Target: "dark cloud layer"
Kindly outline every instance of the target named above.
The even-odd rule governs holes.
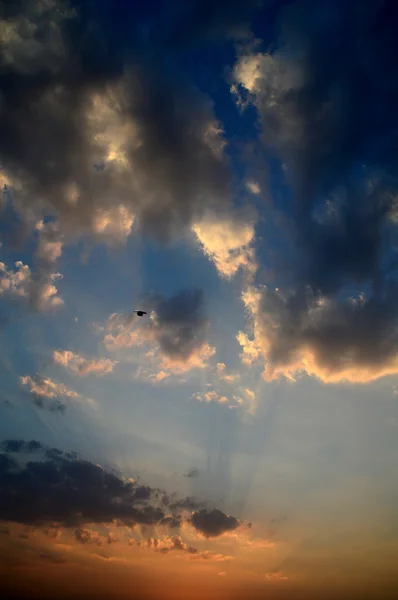
[[[1,2],[2,43],[0,53],[1,110],[0,115],[0,157],[7,184],[18,206],[48,210],[59,217],[63,228],[70,231],[104,233],[104,222],[118,206],[136,216],[143,231],[168,240],[210,206],[224,206],[228,199],[228,171],[219,150],[221,142],[210,101],[181,77],[172,66],[174,60],[162,60],[166,50],[145,37],[145,10],[134,3],[116,3],[104,0],[98,3],[47,0],[41,3],[28,0],[12,7],[6,2]]]
[[[396,150],[398,139],[398,81],[396,67],[398,56],[398,9],[395,2],[388,0],[317,2],[299,0],[284,8],[279,15],[280,37],[269,55],[253,53],[241,60],[236,71],[237,77],[251,92],[250,98],[257,106],[262,125],[264,143],[271,154],[278,156],[283,164],[292,193],[291,210],[284,215],[292,222],[290,243],[296,248],[290,270],[274,274],[287,286],[281,293],[261,292],[261,308],[256,317],[262,345],[271,367],[284,367],[309,351],[314,359],[314,370],[337,377],[357,365],[375,376],[398,369],[395,358],[398,349],[397,322],[397,289],[392,279],[396,278],[398,238],[397,220],[398,160]],[[347,300],[348,296],[357,297],[357,303]],[[250,70],[257,66],[256,78]]]
[[[36,441],[8,440],[1,443],[0,464],[1,489],[0,500],[0,519],[32,525],[44,525],[51,523],[75,528],[75,538],[82,543],[93,542],[99,539],[96,533],[84,528],[84,523],[109,523],[115,521],[129,525],[139,524],[150,526],[158,524],[174,529],[179,527],[184,518],[184,511],[197,510],[202,504],[192,498],[173,502],[162,490],[142,485],[135,481],[126,479],[105,470],[100,466],[81,459],[74,452],[63,452],[57,449],[48,447]],[[193,524],[198,529],[212,531],[214,535],[219,535],[223,529],[231,529],[231,522],[238,522],[232,517],[226,517],[221,511],[213,511],[208,518],[210,522],[206,526],[206,516],[199,515]]]
[[[115,519],[131,524],[138,523],[150,525],[159,522],[167,516],[165,506],[160,507],[159,496],[160,490],[140,485],[136,482],[126,481],[115,475],[88,461],[79,459],[76,455],[49,448],[35,441],[27,442],[10,440],[2,444],[3,454],[0,454],[0,462],[2,477],[2,491],[0,499],[0,514],[3,519],[27,523],[44,523],[53,521],[70,526],[86,522],[109,522]],[[38,460],[31,460],[22,465],[11,455],[24,453],[33,454],[39,450],[44,455]],[[26,503],[27,495],[31,501]]]

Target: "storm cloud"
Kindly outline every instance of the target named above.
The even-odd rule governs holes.
[[[1,109],[0,116],[0,151],[2,183],[10,190],[17,209],[28,218],[50,212],[59,220],[61,230],[70,234],[90,233],[106,240],[110,235],[122,242],[135,222],[142,231],[163,240],[169,240],[203,213],[206,207],[227,206],[229,199],[228,170],[222,153],[223,139],[209,99],[191,85],[171,66],[172,62],[158,59],[164,52],[143,35],[132,6],[103,1],[98,4],[49,0],[40,3],[29,1],[12,6],[2,1],[0,68]]]
[[[368,380],[397,370],[397,294],[396,279],[398,238],[397,219],[398,167],[396,150],[398,135],[396,62],[398,57],[398,45],[395,33],[398,23],[398,11],[394,2],[374,0],[364,3],[356,0],[352,3],[299,0],[282,9],[279,16],[279,38],[271,51],[262,51],[255,45],[243,52],[235,68],[235,84],[232,88],[241,106],[252,102],[257,109],[262,128],[262,140],[270,156],[278,157],[285,177],[286,208],[283,217],[290,237],[280,230],[279,255],[282,238],[291,250],[289,261],[274,264],[273,285],[248,290],[243,297],[253,317],[254,341],[267,361],[267,375],[308,370],[326,380]],[[274,202],[275,209],[281,213],[281,206]]]

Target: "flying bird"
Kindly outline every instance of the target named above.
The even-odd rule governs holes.
[[[142,316],[147,314],[147,312],[139,310],[137,311],[132,311],[138,314],[136,315],[138,316],[142,317]]]

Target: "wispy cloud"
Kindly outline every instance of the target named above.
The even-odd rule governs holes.
[[[34,376],[21,376],[20,381],[23,386],[27,387],[32,397],[34,403],[41,408],[46,408],[52,411],[65,412],[70,401],[83,401],[92,406],[96,405],[95,401],[82,395],[71,389],[62,383],[58,383],[47,377],[38,374]]]
[[[92,359],[85,358],[81,355],[67,350],[55,350],[52,357],[54,363],[61,365],[76,375],[83,376],[93,374],[101,376],[108,374],[112,372],[117,362],[106,358],[90,358]]]

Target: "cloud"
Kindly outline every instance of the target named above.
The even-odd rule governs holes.
[[[136,481],[115,474],[104,469],[99,465],[80,458],[74,453],[61,451],[36,441],[8,440],[0,444],[0,473],[2,484],[2,492],[0,496],[0,512],[3,520],[44,527],[73,527],[76,540],[82,543],[109,543],[117,540],[113,535],[104,537],[93,529],[94,525],[116,523],[130,527],[137,525],[152,526],[156,525],[172,528],[179,527],[186,511],[191,512],[204,505],[193,498],[187,498],[173,501],[163,490],[140,484]],[[217,532],[220,528],[231,529],[236,520],[232,517],[218,518],[218,525],[212,521],[206,526],[206,519],[199,516],[198,527]]]
[[[152,59],[164,52],[159,36],[158,46],[146,42],[135,19],[135,9],[131,6],[119,10],[109,1],[103,2],[98,10],[89,4],[50,0],[39,3],[28,0],[1,17],[0,87],[2,91],[0,123],[0,156],[2,163],[2,185],[6,185],[20,215],[32,210],[36,217],[49,213],[56,218],[59,230],[69,237],[88,234],[99,240],[113,239],[123,242],[134,227],[163,241],[171,240],[200,217],[208,205],[226,208],[229,204],[229,173],[222,151],[222,132],[215,118],[210,99],[186,82],[167,62]]]
[[[223,363],[217,363],[216,368],[216,375],[220,381],[228,384],[232,384],[237,383],[240,379],[241,375],[237,372],[227,372],[226,365]]]
[[[247,333],[240,331],[237,335],[237,340],[242,347],[242,351],[240,355],[243,365],[247,366],[251,366],[255,363],[261,360],[261,348],[258,343],[257,339],[251,339]],[[246,290],[244,298],[246,298],[246,294],[248,294],[251,290]]]
[[[210,390],[209,392],[203,393],[198,393],[194,394],[195,399],[196,399],[201,402],[214,402],[220,404],[224,404],[228,403],[228,398],[219,394],[214,390]]]
[[[121,243],[125,242],[131,232],[135,220],[134,216],[126,206],[122,204],[108,209],[97,209],[95,212],[92,224],[93,230],[98,237],[107,240],[111,243],[115,241]]]
[[[232,516],[228,516],[220,510],[216,509],[210,510],[202,509],[202,510],[194,512],[191,518],[191,522],[195,529],[207,537],[217,537],[228,531],[234,531],[240,524],[239,520]]]
[[[208,390],[193,393],[191,397],[199,402],[204,403],[220,404],[230,409],[238,409],[254,414],[257,404],[256,393],[249,387],[248,381],[243,373],[239,373],[234,371],[228,371],[225,363],[217,363],[209,369],[209,375],[210,379],[206,386]],[[258,348],[259,364],[263,365],[260,359],[262,350]],[[247,361],[247,364],[251,366],[251,362]]]
[[[317,195],[332,192],[346,177],[354,162],[361,160],[370,167],[391,168],[390,160],[394,160],[393,142],[389,134],[390,123],[395,119],[390,93],[398,92],[389,39],[394,40],[393,34],[396,16],[393,12],[392,2],[382,4],[376,0],[371,0],[364,11],[360,2],[356,2],[348,14],[343,1],[339,0],[331,6],[326,0],[321,0],[314,9],[308,0],[299,0],[284,8],[279,14],[280,35],[274,50],[269,53],[253,50],[243,51],[235,67],[235,82],[250,95],[248,99],[257,107],[263,128],[264,143],[284,160],[288,171],[292,174],[295,190],[300,192],[298,201],[313,203]],[[369,109],[381,102],[386,112],[375,114]],[[377,140],[384,141],[383,147],[370,153],[369,148]],[[347,44],[339,45],[338,38],[347,34]],[[387,79],[391,87],[387,95],[385,86]],[[365,97],[363,86],[365,80],[367,93]]]
[[[22,228],[26,228],[29,221],[29,228],[34,234],[36,245],[31,267],[19,260],[14,263],[15,269],[7,268],[3,262],[0,263],[0,295],[13,299],[19,298],[24,300],[30,308],[40,311],[44,311],[62,306],[64,303],[58,292],[55,282],[62,279],[62,275],[55,270],[57,260],[62,256],[63,242],[63,237],[59,230],[57,223],[51,220],[45,222],[41,220],[37,221],[34,216],[28,210]],[[17,239],[21,232],[13,231],[12,218],[8,222],[8,228],[7,235],[10,243],[17,247],[22,240]]]
[[[20,261],[15,261],[15,269],[8,269],[4,262],[0,262],[0,296],[11,298],[19,298],[23,299],[30,305],[39,310],[47,310],[51,308],[59,307],[63,305],[63,301],[58,295],[58,291],[54,282],[62,278],[61,273],[55,273],[41,272],[38,278],[32,272],[29,266]]]
[[[64,413],[67,408],[69,402],[75,400],[83,400],[87,402],[91,405],[95,405],[94,401],[79,394],[61,383],[58,383],[47,377],[38,374],[34,376],[21,376],[20,381],[22,385],[27,387],[32,397],[33,401],[38,407],[47,409],[53,411]]]
[[[60,538],[62,535],[62,529],[58,527],[51,525],[53,526],[46,527],[43,531],[48,537],[56,540]]]
[[[156,545],[156,550],[164,554],[168,554],[169,552],[176,551],[185,552],[192,555],[196,555],[199,553],[197,549],[183,542],[180,536],[175,536],[170,540],[171,544],[159,546],[159,544]]]
[[[36,229],[38,232],[38,241],[36,253],[37,258],[42,264],[45,263],[49,264],[54,263],[61,257],[63,246],[63,237],[59,230],[57,223],[53,221],[47,222],[39,221],[36,225]]]
[[[163,355],[172,360],[187,360],[196,350],[204,345],[209,322],[204,313],[204,296],[202,291],[197,289],[185,290],[166,300],[160,296],[149,300],[149,305],[152,309],[150,329]]]
[[[104,542],[103,536],[100,536],[96,531],[85,528],[78,527],[74,531],[74,535],[76,540],[82,544],[92,543],[97,545],[102,546]]]
[[[144,320],[133,315],[127,315],[114,314],[109,317],[106,329],[108,333],[103,337],[103,342],[108,351],[117,351],[121,349],[136,348],[142,349],[141,358],[144,362],[143,370],[146,362],[148,368],[157,368],[155,373],[143,372],[154,381],[160,381],[166,378],[171,374],[183,374],[195,368],[204,368],[215,353],[215,348],[210,345],[206,339],[209,328],[209,322],[205,314],[205,308],[203,292],[197,289],[183,290],[168,299],[158,294],[143,299],[143,304],[150,316]]]
[[[187,554],[187,558],[190,560],[203,560],[215,562],[224,562],[232,559],[234,557],[208,551],[200,551],[196,548],[184,542],[181,537],[177,536],[170,538],[167,535],[164,540],[153,539],[154,550],[162,554],[168,554],[175,551]],[[152,547],[152,540],[148,540],[148,547]]]
[[[190,8],[181,18],[168,41],[173,44],[186,46],[204,39],[207,43],[214,42],[228,38],[239,40],[247,38],[250,34],[250,25],[257,9],[263,6],[272,6],[272,0],[247,0],[244,4],[239,0],[197,0],[186,6]]]
[[[284,375],[290,378],[305,372],[331,383],[344,380],[358,383],[371,381],[383,376],[398,372],[397,350],[398,341],[390,326],[398,317],[397,301],[397,286],[391,283],[386,296],[382,298],[362,294],[358,297],[337,302],[307,290],[301,293],[295,292],[288,296],[267,287],[249,289],[243,296],[246,307],[250,310],[254,325],[253,338],[249,341],[249,347],[254,349],[251,355],[244,345],[243,359],[248,362],[252,355],[262,355],[266,363],[264,376],[268,380]],[[240,341],[247,339],[241,336]]]
[[[282,572],[277,571],[275,572],[270,572],[266,574],[265,578],[269,581],[285,581],[289,579],[290,578],[282,573]]]
[[[190,468],[184,475],[184,477],[193,478],[194,478],[198,477],[199,473],[199,470],[196,468]]]
[[[203,220],[194,224],[192,228],[204,252],[214,263],[221,276],[230,279],[235,276],[240,269],[253,277],[257,268],[253,246],[255,234],[252,215],[241,213],[235,215],[231,213],[222,217],[208,213]]]
[[[394,216],[398,191],[397,162],[394,133],[398,126],[398,119],[395,107],[398,96],[395,62],[398,46],[395,34],[397,16],[394,3],[372,0],[365,5],[354,1],[349,12],[342,0],[332,3],[322,0],[315,5],[307,0],[298,0],[279,11],[279,37],[270,52],[264,52],[257,41],[242,49],[235,68],[232,90],[241,106],[255,105],[262,128],[262,141],[270,157],[278,159],[287,186],[285,209],[274,197],[274,217],[283,212],[283,227],[273,251],[272,284],[246,290],[243,298],[253,326],[252,335],[241,331],[238,337],[243,349],[242,360],[248,365],[265,359],[267,379],[283,375],[293,377],[301,371],[313,374],[328,382],[343,380],[365,382],[398,371],[396,359],[398,340],[395,331],[397,296],[396,278],[397,258],[397,224]]]
[[[253,181],[247,181],[246,184],[247,189],[252,193],[252,194],[257,195],[261,194],[261,188],[259,184],[257,182]]]
[[[27,289],[31,276],[29,267],[20,261],[15,262],[16,271],[8,270],[4,262],[0,262],[0,271],[1,275],[0,284],[0,295],[6,295],[6,294],[15,296],[26,297],[28,293]]]
[[[91,359],[87,359],[80,355],[67,350],[55,350],[53,353],[53,362],[63,366],[75,374],[81,376],[85,376],[91,374],[95,374],[101,376],[112,372],[117,362],[106,358]]]

